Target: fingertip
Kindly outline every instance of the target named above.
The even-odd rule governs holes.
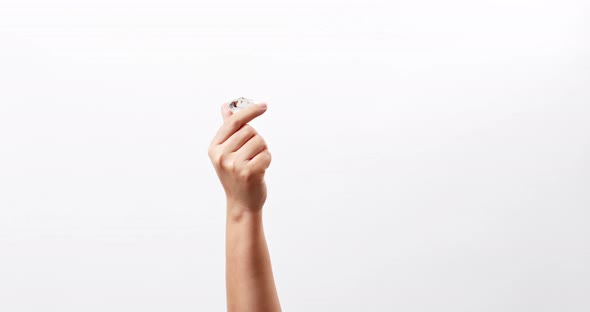
[[[253,114],[257,116],[261,115],[262,114],[267,110],[268,106],[266,102],[257,102],[252,105],[247,106],[246,108],[241,111],[245,111],[249,112],[246,114]]]

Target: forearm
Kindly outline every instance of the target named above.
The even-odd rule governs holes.
[[[260,312],[271,312],[281,311],[273,276],[270,258],[263,229],[262,210],[254,211],[245,211],[228,204],[226,227],[226,280],[228,311],[233,312],[253,311]]]

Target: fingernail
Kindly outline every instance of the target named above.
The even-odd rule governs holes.
[[[267,108],[267,104],[265,103],[260,103],[258,104],[262,109],[266,109]]]

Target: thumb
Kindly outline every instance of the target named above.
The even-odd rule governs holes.
[[[233,114],[229,108],[229,102],[225,102],[227,103],[223,103],[221,107],[221,111],[222,117],[224,122]]]

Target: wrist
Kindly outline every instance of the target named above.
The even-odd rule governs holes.
[[[227,223],[258,222],[262,220],[262,208],[253,208],[238,204],[228,201],[227,205],[226,214]]]

